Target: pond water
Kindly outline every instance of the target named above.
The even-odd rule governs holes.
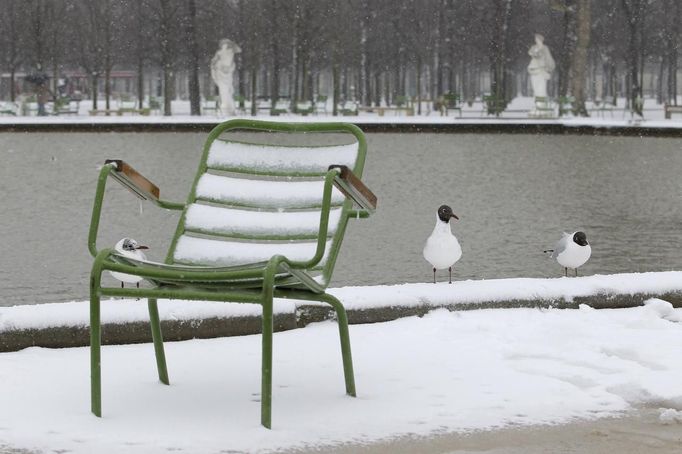
[[[682,269],[682,142],[675,139],[544,135],[464,134],[419,134],[369,133],[365,181],[379,197],[379,210],[371,219],[351,222],[333,277],[332,286],[387,284],[430,281],[432,274],[421,253],[424,241],[434,227],[436,207],[447,202],[461,219],[453,226],[463,248],[463,256],[455,269],[455,279],[562,276],[563,270],[541,251],[554,245],[563,231],[585,230],[592,246],[592,258],[580,271],[586,274]],[[0,306],[87,299],[90,258],[87,248],[87,236],[98,169],[106,158],[123,158],[161,187],[163,199],[184,201],[206,133],[4,133],[0,135],[1,247]],[[141,211],[137,199],[111,180],[107,191],[98,247],[111,245],[126,235],[151,246],[150,258],[162,260],[178,216],[146,203]]]

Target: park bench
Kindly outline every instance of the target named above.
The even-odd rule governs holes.
[[[117,113],[117,115],[121,116],[125,114],[139,114],[144,116],[148,116],[151,112],[151,108],[138,108],[136,100],[126,97],[122,97],[119,101],[119,107]]]
[[[592,104],[592,107],[590,108],[590,112],[604,118],[607,111],[613,118],[614,105],[610,104],[603,100],[595,99]]]
[[[113,115],[119,115],[119,110],[117,109],[91,109],[93,110],[89,110],[89,115],[92,116],[97,116],[101,114],[104,115],[108,116]]]
[[[327,108],[327,104],[328,96],[324,95],[318,95],[315,100],[313,104],[314,108],[314,113],[316,114],[321,113],[328,114]]]
[[[137,114],[141,115],[146,116],[150,115],[151,110],[148,108],[140,108],[120,107],[117,111],[117,115],[122,116],[125,114]]]
[[[79,115],[79,101],[73,101],[67,98],[63,99],[58,99],[54,104],[53,115]]]
[[[19,106],[17,103],[11,102],[7,102],[3,103],[0,103],[0,115],[9,115],[16,116],[18,111],[19,111]]]
[[[339,103],[337,107],[337,111],[340,115],[345,116],[357,116],[359,112],[359,107],[358,103],[354,101],[350,101],[346,100]]]
[[[337,315],[343,363],[346,394],[356,396],[346,313],[341,301],[326,292],[349,219],[367,217],[376,209],[376,198],[361,181],[366,151],[365,137],[357,126],[341,123],[286,123],[249,120],[232,120],[216,126],[208,136],[186,203],[161,200],[159,188],[122,160],[107,160],[99,175],[88,240],[89,249],[94,258],[90,282],[91,411],[101,417],[101,348],[100,297],[147,298],[158,376],[162,383],[169,384],[157,303],[157,298],[261,304],[262,315],[261,424],[271,428],[273,312],[273,297],[317,301],[331,305]],[[179,211],[181,216],[164,263],[132,259],[109,248],[99,250],[96,243],[107,177],[112,177],[138,196],[166,209]],[[105,269],[145,278],[146,284],[138,288],[121,288],[117,285],[103,285],[102,276]]]
[[[483,107],[482,114],[499,116],[506,109],[507,105],[507,101],[503,98],[499,98],[494,95],[482,95],[482,105]]]
[[[356,108],[357,110],[371,113],[376,112],[378,115],[383,117],[386,112],[394,112],[397,114],[404,113],[408,116],[414,116],[414,110],[413,106],[405,106],[401,107],[395,106],[361,106]]]
[[[669,103],[665,103],[664,106],[665,118],[667,119],[671,119],[673,113],[674,114],[682,114],[682,106],[667,104]]]
[[[215,115],[217,115],[219,110],[218,99],[215,97],[208,97],[203,100],[201,107],[201,111],[204,113],[212,112]]]
[[[558,113],[560,117],[572,114],[573,109],[573,105],[576,99],[572,96],[560,96],[558,100]]]
[[[462,118],[462,110],[460,101],[460,95],[456,93],[448,92],[450,93],[445,93],[437,103],[437,110],[439,110],[441,116],[448,116],[449,110],[454,110],[459,112],[459,117]]]
[[[534,106],[529,115],[533,117],[540,118],[550,118],[554,117],[555,113],[555,109],[549,97],[534,97]]]

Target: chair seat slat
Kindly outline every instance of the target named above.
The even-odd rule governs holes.
[[[209,168],[268,175],[323,175],[331,164],[341,164],[349,166],[353,166],[356,160],[358,151],[358,143],[343,145],[319,146],[289,146],[243,143],[223,140],[215,140],[211,146],[206,163]]]
[[[275,212],[245,210],[197,204],[191,204],[187,211],[185,221],[185,226],[187,230],[197,231],[206,234],[215,234],[240,237],[279,239],[287,239],[316,238],[319,230],[321,211]],[[331,236],[335,232],[341,216],[342,209],[334,209],[330,211],[328,232]]]
[[[173,259],[179,263],[216,266],[228,266],[241,265],[269,260],[273,255],[282,255],[293,261],[306,261],[311,259],[316,252],[317,242],[274,243],[223,241],[182,235],[177,243]],[[330,249],[331,241],[327,241],[326,252]],[[321,262],[326,262],[326,255]]]
[[[308,208],[321,206],[324,182],[320,180],[316,181],[281,181],[244,179],[206,173],[201,176],[196,188],[196,199],[212,201],[240,206],[245,206],[269,208]],[[332,202],[336,205],[342,204],[346,197],[335,187],[332,193]]]

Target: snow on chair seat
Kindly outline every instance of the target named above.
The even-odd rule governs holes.
[[[322,193],[324,182],[320,180],[314,181],[285,181],[257,180],[206,173],[200,177],[196,189],[196,199],[236,206],[244,206],[260,208],[305,208],[320,207],[322,203]],[[345,199],[342,193],[334,188],[332,195],[332,204],[339,207]]]
[[[275,255],[282,255],[293,261],[302,262],[310,260],[315,254],[317,247],[317,242],[266,242],[260,243],[251,241],[247,242],[223,241],[182,235],[177,242],[174,257],[174,263],[203,265],[226,266],[245,265],[251,263],[266,262]],[[326,255],[320,260],[320,265],[324,265],[326,261]],[[331,246],[331,242],[327,242],[326,251]]]
[[[207,160],[208,169],[226,170],[237,172],[271,175],[321,176],[326,173],[329,165],[333,163],[352,167],[355,163],[358,152],[358,144],[350,144],[326,146],[286,146],[250,143],[238,142],[218,139],[212,143]]]
[[[302,211],[260,211],[240,209],[194,203],[189,206],[186,213],[185,224],[185,231],[237,238],[264,238],[269,237],[275,239],[308,239],[317,238],[322,210]],[[329,226],[327,235],[330,236],[334,234],[341,218],[342,208],[331,209],[329,216]]]

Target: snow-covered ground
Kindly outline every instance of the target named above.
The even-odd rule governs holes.
[[[357,116],[334,116],[323,113],[305,116],[292,114],[285,114],[278,116],[270,116],[267,111],[259,111],[258,118],[273,121],[290,121],[313,122],[341,121],[361,124],[384,123],[432,124],[532,124],[561,124],[569,126],[596,126],[600,127],[635,126],[658,128],[682,128],[682,115],[673,115],[671,119],[665,119],[663,105],[656,104],[655,99],[646,99],[644,105],[644,119],[633,118],[628,110],[624,109],[625,99],[618,99],[618,106],[606,111],[595,110],[591,101],[586,104],[591,116],[587,118],[575,118],[567,117],[547,119],[529,118],[528,113],[533,108],[533,100],[529,97],[517,97],[511,101],[506,111],[498,117],[487,115],[480,101],[476,101],[470,106],[464,104],[462,108],[462,118],[455,112],[450,112],[449,116],[441,116],[439,112],[433,110],[430,102],[422,102],[422,113],[409,116],[388,110],[384,116],[373,113],[361,111]],[[42,117],[32,116],[0,116],[0,124],[106,124],[110,123],[161,124],[214,124],[230,118],[254,118],[246,113],[240,113],[238,117],[222,117],[212,113],[200,116],[190,116],[189,102],[184,100],[172,100],[172,116],[164,117],[158,110],[147,116],[127,114],[120,116],[113,114],[109,116],[91,116],[87,113],[93,108],[91,100],[80,101],[78,115],[67,115]],[[114,100],[111,105],[111,109],[118,110],[118,102]],[[100,99],[99,109],[104,109],[104,102]],[[330,100],[327,107],[327,112],[332,112]]]
[[[516,425],[552,424],[624,414],[639,405],[660,408],[661,424],[674,422],[682,412],[682,364],[679,360],[682,343],[682,311],[661,300],[649,300],[645,306],[630,309],[594,310],[583,306],[579,310],[527,309],[450,312],[439,309],[421,318],[411,317],[387,323],[350,326],[359,397],[345,397],[336,324],[332,321],[274,335],[274,372],[273,431],[259,426],[260,335],[170,343],[166,344],[171,387],[158,384],[151,344],[103,347],[103,419],[89,414],[89,356],[87,348],[55,350],[36,348],[0,355],[0,446],[78,453],[188,453],[253,452],[346,443],[366,443],[400,436],[487,430]]]

